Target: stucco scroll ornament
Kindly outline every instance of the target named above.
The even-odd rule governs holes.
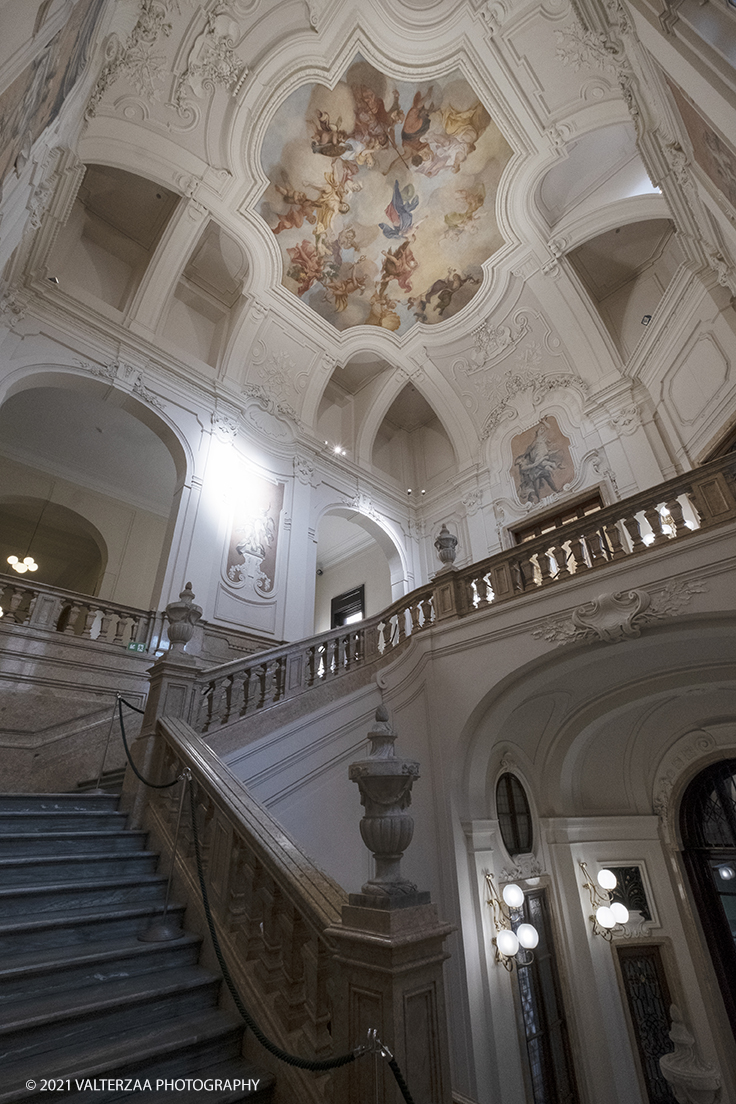
[[[213,431],[217,439],[223,443],[232,443],[237,436],[238,428],[238,418],[233,414],[220,411],[214,411],[211,416]]]
[[[12,329],[16,325],[20,323],[25,317],[28,301],[26,297],[15,288],[10,288],[0,296],[0,319]]]
[[[137,371],[132,387],[132,392],[143,401],[156,408],[162,410],[166,409],[161,400],[148,388],[143,384],[143,377],[141,373]]]
[[[234,50],[240,27],[228,14],[224,5],[220,5],[208,14],[204,31],[197,37],[187,60],[187,68],[178,80],[171,102],[179,111],[185,110],[185,101],[191,96],[202,98],[219,87],[231,88],[233,97],[237,95],[248,73],[248,68]]]
[[[583,67],[606,69],[618,75],[621,64],[621,58],[619,50],[605,34],[584,28],[580,22],[574,21],[571,25],[555,32],[555,36],[557,43],[556,56],[563,65],[568,66],[576,73]]]
[[[700,581],[671,581],[649,592],[637,590],[615,594],[602,594],[594,601],[578,607],[570,617],[549,617],[543,626],[533,631],[531,636],[551,643],[563,644],[586,640],[602,640],[609,643],[615,643],[638,637],[643,625],[679,614],[695,594],[705,591],[705,584]],[[637,600],[631,596],[639,596],[640,606],[636,610]],[[620,628],[616,628],[615,616],[619,618]]]
[[[674,1044],[674,1050],[662,1056],[659,1060],[662,1073],[671,1087],[678,1104],[716,1104],[721,1095],[721,1074],[714,1065],[703,1061],[698,1055],[696,1040],[688,1029],[679,1008],[674,1004],[670,1006],[672,1025],[669,1036]]]
[[[637,619],[649,606],[651,599],[646,591],[633,590],[626,592],[600,594],[598,598],[579,607],[573,611],[571,619],[576,628],[591,631],[601,640],[607,643],[617,643],[625,639],[640,637],[641,629]]]
[[[712,735],[704,730],[700,730],[693,739],[685,737],[680,740],[671,751],[665,763],[665,769],[660,772],[658,780],[658,790],[653,802],[654,812],[665,822],[668,816],[670,796],[676,780],[689,765],[717,747]]]
[[[120,366],[119,361],[114,361],[104,365],[95,364],[85,360],[76,359],[75,362],[78,366],[98,378],[107,380],[112,382],[117,378]]]
[[[159,99],[165,82],[168,65],[165,55],[153,52],[159,36],[170,36],[173,27],[168,20],[170,8],[177,0],[141,0],[139,18],[124,44],[116,33],[110,35],[105,48],[105,60],[84,115],[88,119],[94,116],[105,93],[121,75],[126,76],[138,94],[149,100]]]
[[[296,455],[293,460],[294,472],[299,482],[305,485],[311,484],[315,474],[315,467],[312,462],[302,456]]]
[[[544,872],[542,867],[533,853],[513,855],[513,865],[509,868],[504,868],[501,872],[501,880],[506,881],[528,880],[537,881]]]

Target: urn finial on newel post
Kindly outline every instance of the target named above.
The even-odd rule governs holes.
[[[166,608],[166,616],[169,623],[168,634],[172,653],[183,653],[185,645],[191,640],[196,625],[202,616],[202,608],[194,604],[194,595],[191,582],[187,582],[184,589],[179,595],[179,600],[168,604]]]
[[[376,711],[374,724],[368,735],[370,746],[368,757],[349,765],[349,778],[358,785],[365,812],[360,824],[361,837],[375,858],[375,872],[373,878],[363,885],[360,895],[350,894],[351,903],[383,908],[400,907],[429,902],[429,893],[418,893],[416,885],[403,877],[400,870],[401,860],[413,837],[414,820],[406,811],[411,802],[411,792],[414,781],[419,778],[419,763],[413,760],[397,758],[394,747],[395,734],[389,722],[387,709],[382,704]]]
[[[439,534],[434,543],[436,549],[440,560],[442,564],[441,572],[447,570],[452,569],[457,552],[458,538],[450,532],[444,522]]]

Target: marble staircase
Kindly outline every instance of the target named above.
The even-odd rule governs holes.
[[[221,978],[198,965],[201,940],[190,934],[169,943],[141,942],[138,937],[162,910],[167,879],[156,871],[158,856],[146,850],[146,833],[126,829],[126,815],[117,811],[117,796],[102,794],[16,794],[0,796],[0,1104],[47,1101],[49,1088],[69,1101],[91,1104],[131,1101],[140,1104],[206,1101],[210,1104],[269,1104],[274,1078],[241,1059],[243,1029],[240,1020],[218,1008]],[[168,911],[181,919],[183,908],[177,905]]]

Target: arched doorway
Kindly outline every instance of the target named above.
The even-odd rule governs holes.
[[[690,782],[682,798],[680,817],[684,859],[703,930],[713,962],[733,1031],[736,1036],[736,759],[725,759],[709,766]]]
[[[67,544],[66,568],[55,580],[35,574],[36,581],[96,595],[126,605],[146,609],[157,604],[177,511],[177,495],[185,479],[186,463],[183,449],[165,420],[124,391],[95,379],[44,367],[31,372],[11,387],[0,410],[0,493],[6,502],[47,502],[41,524],[54,521],[57,533],[51,542],[58,553]],[[70,564],[82,553],[71,546],[84,529],[100,549],[100,564],[76,575]],[[22,517],[16,512],[13,524],[20,540],[33,512],[30,504]]]
[[[317,536],[317,575],[315,595],[315,633],[327,631],[332,625],[335,600],[363,586],[362,616],[367,617],[379,613],[409,589],[404,563],[398,549],[386,531],[376,522],[357,511],[346,508],[337,508],[328,511],[320,520]]]
[[[79,593],[97,595],[102,581],[107,563],[107,549],[104,540],[94,526],[78,513],[68,508],[44,499],[25,497],[10,498],[0,502],[0,572],[7,573],[12,577],[15,573],[9,561],[10,556],[22,561],[29,554],[38,566],[27,578],[35,582]]]

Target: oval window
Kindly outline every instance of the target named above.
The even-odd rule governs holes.
[[[524,789],[516,776],[510,773],[505,773],[499,778],[496,789],[496,804],[501,836],[509,855],[526,854],[532,852],[533,838],[531,810]]]

